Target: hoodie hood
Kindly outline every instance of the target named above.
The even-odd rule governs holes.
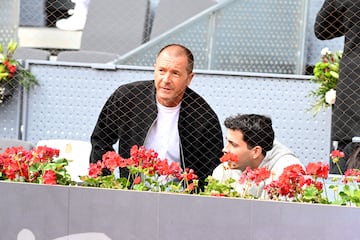
[[[262,167],[266,167],[270,169],[272,169],[275,163],[276,163],[280,160],[278,159],[284,159],[284,161],[289,158],[287,157],[293,158],[297,158],[295,154],[292,151],[282,144],[275,140],[274,143],[273,148],[269,151],[267,152],[265,157],[262,162],[259,166],[259,168]]]

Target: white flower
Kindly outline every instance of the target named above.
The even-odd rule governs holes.
[[[330,89],[330,90],[326,92],[325,97],[325,102],[331,105],[335,103],[336,97],[336,90],[332,89]]]
[[[321,50],[321,55],[324,56],[328,54],[331,54],[331,52],[328,47],[326,47]]]

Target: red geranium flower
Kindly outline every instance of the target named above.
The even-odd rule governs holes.
[[[137,176],[134,180],[134,184],[140,184],[141,180],[140,176]]]
[[[103,167],[109,169],[110,171],[114,171],[115,168],[119,166],[119,165],[122,161],[121,157],[115,152],[113,151],[107,151],[102,157],[102,159]]]
[[[147,149],[143,146],[134,145],[130,150],[130,158],[123,158],[115,152],[113,151],[106,152],[102,157],[102,161],[100,161],[96,164],[90,164],[89,172],[89,176],[82,176],[79,178],[83,180],[83,186],[89,186],[109,188],[123,188],[127,189],[165,191],[184,192],[189,193],[194,190],[197,185],[197,176],[192,169],[182,169],[179,162],[172,162],[169,164],[167,159],[159,159],[156,151],[152,149]],[[121,174],[125,169],[130,175],[115,177],[115,169],[119,168]],[[110,172],[110,175],[103,176],[101,170],[106,167]]]
[[[328,178],[329,169],[329,165],[327,164],[325,164],[319,161],[318,163],[309,163],[306,168],[306,173],[309,175],[316,177],[318,177],[326,179]]]
[[[342,180],[343,183],[346,184],[350,182],[355,182],[360,183],[360,169],[349,169],[347,170],[346,170],[344,174],[344,178]]]
[[[252,169],[249,167],[247,167],[241,176],[239,182],[244,185],[245,181],[250,181],[255,182],[256,185],[259,186],[260,182],[264,181],[270,177],[270,170],[266,168],[260,168]]]
[[[98,163],[90,163],[89,168],[89,177],[91,178],[95,178],[101,175],[102,171],[102,165],[101,161],[96,162]]]
[[[43,183],[46,184],[55,185],[57,183],[56,180],[56,173],[54,171],[50,170],[46,170],[44,173],[43,178]]]
[[[235,154],[229,153],[224,153],[224,155],[220,158],[220,162],[224,163],[225,162],[232,162],[236,163],[240,160],[238,158]]]
[[[27,151],[22,147],[13,147],[7,148],[4,152],[0,154],[0,178],[15,181],[36,183],[55,184],[59,184],[66,185],[72,183],[71,177],[65,168],[68,164],[67,159],[59,159],[59,150],[43,146],[39,146]]]
[[[341,158],[345,157],[345,156],[344,152],[343,152],[339,150],[333,150],[331,153],[331,157],[333,158],[338,157],[336,158]]]

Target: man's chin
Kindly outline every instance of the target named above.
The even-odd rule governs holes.
[[[159,97],[158,98],[158,102],[162,105],[168,107],[173,107],[177,105],[171,98]]]

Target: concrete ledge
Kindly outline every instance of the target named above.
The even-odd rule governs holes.
[[[177,240],[190,239],[201,239],[214,240],[223,239],[232,240],[243,239],[256,240],[265,239],[269,240],[290,239],[294,240],[315,239],[358,239],[359,233],[358,224],[360,208],[310,204],[212,197],[164,193],[142,192],[122,190],[110,190],[93,188],[0,182],[0,210],[1,214],[0,223],[1,239],[14,239],[21,234],[27,236],[19,240],[28,239],[43,240],[88,239],[97,236],[96,240],[123,239],[146,239],[150,240],[167,239]],[[87,234],[86,238],[79,238]]]
[[[53,49],[70,49],[75,50],[80,49],[82,33],[82,31],[66,31],[55,28],[39,27],[41,28],[33,27],[20,27],[18,30],[19,46],[24,47],[36,48]]]

